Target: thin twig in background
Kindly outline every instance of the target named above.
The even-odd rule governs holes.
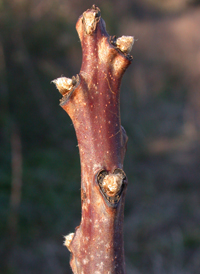
[[[11,141],[11,149],[12,169],[11,186],[10,207],[10,213],[8,221],[9,230],[12,236],[12,237],[16,238],[17,234],[18,227],[19,211],[20,204],[21,200],[22,178],[22,147],[21,140],[18,128],[15,126],[12,132]]]

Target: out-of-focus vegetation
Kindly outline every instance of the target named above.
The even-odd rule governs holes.
[[[173,274],[198,274],[200,266],[200,125],[200,1],[196,0],[126,0],[120,1],[107,0],[95,2],[100,8],[110,35],[133,35],[137,39],[133,48],[133,61],[122,82],[121,97],[122,123],[129,136],[128,150],[125,161],[125,170],[129,179],[125,213],[125,248],[128,274]],[[0,191],[0,274],[72,273],[69,267],[69,253],[62,245],[63,236],[74,230],[75,226],[79,225],[81,213],[80,196],[80,165],[76,138],[72,123],[66,113],[58,106],[60,96],[50,81],[62,75],[69,77],[79,72],[81,61],[81,48],[74,24],[83,11],[92,6],[93,1],[45,0],[0,0]]]

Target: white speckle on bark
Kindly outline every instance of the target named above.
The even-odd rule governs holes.
[[[94,256],[92,255],[90,256],[91,260],[94,260]]]
[[[89,261],[86,257],[84,260],[83,258],[83,263],[84,265],[88,264]]]
[[[99,164],[94,164],[93,169],[94,173],[96,173],[100,168],[101,170],[101,165]]]
[[[104,265],[104,264],[105,263],[101,262],[98,264],[95,265],[97,266],[99,270],[102,270]]]

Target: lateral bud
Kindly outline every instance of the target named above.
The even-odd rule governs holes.
[[[70,245],[74,236],[74,233],[71,233],[66,236],[64,236],[65,239],[63,245],[65,245],[71,253]]]
[[[131,51],[134,43],[134,37],[132,36],[123,36],[118,38],[117,37],[115,44],[116,42],[116,47],[120,49],[123,53],[128,54],[130,54]]]
[[[61,77],[56,79],[52,81],[56,86],[59,91],[63,96],[73,89],[73,88],[76,84],[76,79],[73,75],[72,80],[71,78]]]
[[[108,196],[113,196],[117,195],[120,191],[122,186],[124,177],[123,174],[117,173],[119,174],[110,174],[105,176],[102,183],[102,187]]]

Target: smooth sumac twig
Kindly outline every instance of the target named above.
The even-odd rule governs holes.
[[[99,8],[93,5],[92,8],[87,10],[83,14],[78,20],[76,27],[78,33],[81,41],[83,56],[81,69],[79,74],[70,79],[65,77],[59,78],[53,81],[63,96],[60,103],[61,107],[68,113],[72,120],[75,128],[78,141],[81,163],[81,183],[82,217],[80,225],[75,232],[67,235],[65,243],[72,255],[70,263],[74,274],[104,274],[125,273],[125,269],[123,239],[123,229],[124,203],[127,184],[127,179],[123,169],[123,162],[126,149],[127,138],[126,133],[121,125],[119,91],[122,76],[133,58],[129,55],[135,38],[128,36],[123,36],[119,38],[109,36],[105,28],[105,23],[101,17]]]

